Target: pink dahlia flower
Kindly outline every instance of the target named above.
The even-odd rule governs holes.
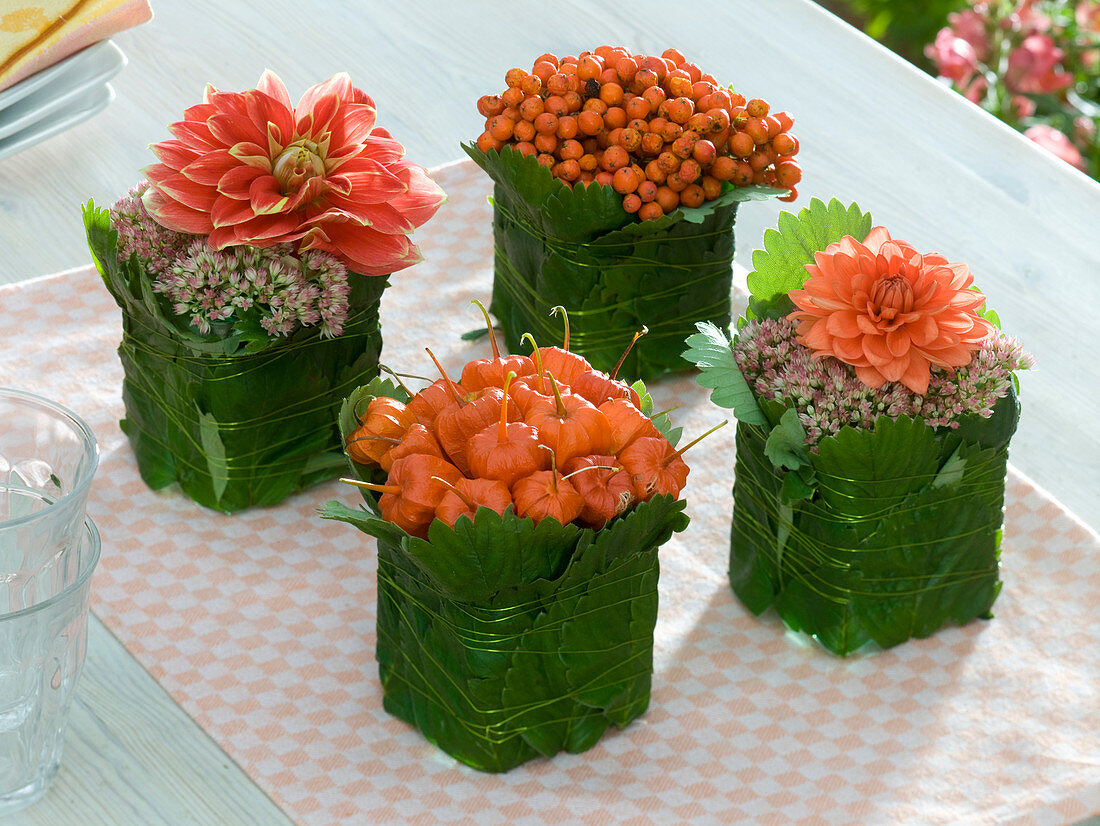
[[[965,365],[994,328],[976,313],[986,299],[981,292],[970,289],[973,278],[966,265],[950,263],[938,254],[921,255],[909,244],[891,239],[885,228],[876,226],[862,243],[849,236],[815,254],[815,264],[805,266],[810,275],[802,288],[788,293],[798,309],[787,316],[798,323],[797,341],[813,351],[815,357],[832,356],[854,367],[858,379],[874,389],[889,381],[898,381],[920,396],[927,392],[932,364],[949,369]]]
[[[160,162],[143,170],[152,185],[143,198],[147,209],[161,225],[180,232],[207,235],[214,250],[236,245],[267,247],[291,241],[299,251],[314,249],[332,253],[354,273],[384,276],[420,261],[419,251],[408,236],[414,228],[429,220],[446,198],[422,168],[403,159],[404,148],[375,123],[376,109],[371,98],[351,85],[348,75],[342,73],[307,90],[295,107],[280,79],[266,71],[254,90],[224,93],[207,86],[203,103],[186,109],[183,119],[169,127],[174,137],[151,147]]]

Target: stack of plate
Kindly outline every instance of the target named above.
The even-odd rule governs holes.
[[[125,55],[108,39],[93,45],[31,76],[0,92],[0,159],[40,142],[92,116],[104,108],[114,98],[114,91],[107,81],[122,69],[126,62]]]

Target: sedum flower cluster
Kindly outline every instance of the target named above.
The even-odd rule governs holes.
[[[736,362],[756,397],[795,405],[811,447],[826,436],[836,435],[842,427],[871,428],[879,415],[919,417],[931,427],[958,428],[960,417],[971,413],[989,417],[997,401],[1007,394],[1014,370],[1030,368],[1035,363],[1014,338],[996,332],[985,339],[968,364],[951,370],[933,365],[926,394],[917,394],[899,382],[887,382],[874,389],[858,379],[854,368],[830,356],[818,357],[796,340],[797,323],[788,318],[752,321],[740,330],[732,346]]]
[[[153,291],[164,295],[177,315],[188,316],[190,325],[204,335],[252,319],[271,337],[288,336],[300,327],[319,326],[321,337],[341,336],[348,311],[349,286],[346,267],[334,254],[312,249],[294,255],[290,243],[270,247],[232,246],[215,251],[205,237],[175,232],[164,228],[148,214],[141,197],[149,185],[143,182],[111,208],[112,225],[118,230],[118,252],[120,264],[136,254],[153,278]]]

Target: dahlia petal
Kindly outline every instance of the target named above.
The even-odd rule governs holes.
[[[276,101],[287,110],[292,111],[294,107],[287,90],[280,78],[271,70],[265,69],[258,82],[256,88]]]
[[[885,336],[879,335],[866,335],[861,340],[861,346],[864,355],[871,364],[879,368],[889,378],[885,371],[885,366],[894,361],[894,357],[890,352],[886,344]]]
[[[366,157],[386,166],[393,164],[401,160],[405,154],[405,150],[402,144],[386,135],[382,136],[378,135],[379,130],[375,129],[371,135],[362,141],[360,156]]]
[[[252,219],[255,215],[252,205],[247,201],[239,200],[223,196],[219,196],[215,201],[210,212],[211,220],[216,227],[232,226]]]
[[[319,98],[303,115],[299,117],[295,128],[296,134],[318,141],[330,131],[330,124],[341,106],[341,99],[334,94],[330,94]],[[298,111],[302,111],[300,105]]]
[[[205,122],[210,116],[216,113],[216,107],[207,102],[203,102],[184,109],[182,120],[187,121]]]
[[[343,196],[347,196],[351,195],[353,188],[352,182],[341,174],[326,176],[325,181],[330,192]]]
[[[211,150],[224,148],[223,144],[211,135],[210,131],[205,122],[180,121],[169,125],[168,131],[176,138],[184,144],[199,150]]]
[[[326,80],[311,87],[305,91],[299,100],[295,110],[299,112],[312,110],[322,98],[334,95],[339,102],[350,101],[354,98],[354,88],[351,83],[349,75],[345,72],[340,72]]]
[[[832,343],[832,351],[835,356],[846,363],[856,366],[869,364],[863,352],[861,338],[835,338]]]
[[[340,108],[338,116],[332,124],[333,141],[339,145],[359,145],[369,138],[376,119],[376,108],[372,105],[361,103],[345,103]]]
[[[913,352],[902,375],[897,380],[915,393],[922,396],[927,393],[930,376],[929,363],[918,353]]]
[[[862,313],[856,313],[856,323],[859,330],[862,334],[874,336],[879,334],[879,328],[871,318]]]
[[[290,199],[283,194],[275,177],[270,175],[262,175],[253,179],[248,189],[248,200],[255,215],[265,215],[284,212]]]
[[[900,358],[892,359],[884,363],[874,365],[884,377],[888,381],[899,381],[905,374],[910,364],[910,359],[908,354]]]
[[[180,232],[199,234],[208,234],[213,228],[208,212],[191,209],[176,201],[166,197],[156,189],[151,187],[141,197],[147,211],[164,227]]]
[[[217,186],[224,175],[232,169],[239,167],[239,162],[226,150],[218,150],[206,153],[180,169],[183,175],[196,183],[208,186]]]
[[[929,361],[944,367],[964,366],[972,360],[972,349],[966,344],[960,342],[943,348],[922,348],[918,351]]]
[[[299,240],[305,233],[305,229],[300,227],[297,216],[290,214],[274,214],[257,216],[234,227],[235,234],[247,243],[262,246],[268,246],[272,244]]]
[[[875,388],[881,387],[885,383],[886,379],[877,369],[872,366],[857,366],[855,368],[856,375],[859,380],[868,387]]]
[[[827,332],[827,322],[822,320],[811,327],[804,336],[804,344],[813,350],[831,350],[833,343],[833,337]]]
[[[332,223],[325,226],[325,232],[331,243],[331,250],[347,261],[353,271],[365,274],[378,274],[395,271],[416,262],[411,259],[416,247],[405,235],[388,235],[366,227],[361,227],[348,223]]]
[[[397,173],[397,177],[407,186],[406,192],[391,200],[388,204],[402,214],[417,228],[427,222],[447,200],[447,195],[443,190],[428,174],[423,168],[410,164],[403,164]]]
[[[216,190],[193,182],[180,173],[161,164],[155,164],[144,169],[143,173],[150,183],[167,198],[174,200],[191,209],[202,211],[209,211],[216,197]]]
[[[170,168],[179,170],[202,156],[203,152],[178,140],[167,140],[150,146],[151,150],[158,160]]]
[[[251,184],[257,177],[267,175],[273,182],[275,178],[263,170],[253,166],[242,164],[228,170],[218,183],[217,189],[220,194],[239,200],[248,200]]]
[[[388,202],[395,196],[404,194],[407,188],[405,183],[381,164],[364,158],[359,158],[340,167],[340,176],[350,184],[357,200],[366,203],[375,203]]]
[[[259,132],[268,138],[269,147],[272,136],[276,137],[278,143],[284,146],[292,141],[294,125],[293,111],[284,105],[278,100],[264,93],[258,91],[248,97],[248,116]],[[258,141],[262,145],[264,141]]]
[[[830,314],[826,322],[826,329],[832,335],[845,338],[852,338],[860,335],[862,331],[858,321],[862,317],[850,309],[846,311],[838,311]]]
[[[376,231],[388,234],[409,234],[416,226],[404,215],[389,204],[367,204],[358,202],[353,199],[340,197],[330,197],[330,202],[335,208],[347,214],[356,222],[362,225],[371,227]]]
[[[884,243],[890,241],[891,237],[886,227],[880,226],[872,228],[862,243],[870,251],[877,254]]]
[[[212,136],[222,144],[226,146],[232,146],[236,144],[249,143],[260,145],[266,144],[266,130],[262,130],[246,116],[234,114],[224,111],[212,116],[206,121]]]
[[[271,159],[260,145],[252,142],[243,142],[231,146],[229,150],[230,154],[241,162],[268,172],[272,172],[272,164]]]
[[[911,344],[908,331],[904,328],[900,328],[887,332],[886,337],[886,343],[888,351],[895,357],[900,357],[909,352]]]

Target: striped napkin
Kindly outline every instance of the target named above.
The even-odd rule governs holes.
[[[105,39],[118,32],[146,22],[153,17],[148,0],[14,0],[14,8],[0,11],[0,91],[92,44]]]

